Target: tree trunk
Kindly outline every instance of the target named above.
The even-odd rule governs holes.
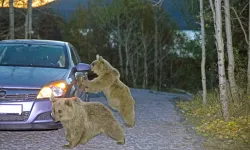
[[[133,83],[133,87],[136,88],[137,86],[137,75],[139,68],[137,64],[138,64],[138,60],[137,56],[133,56],[132,59],[132,61],[130,63],[131,68],[131,72]],[[136,57],[136,59],[133,58]]]
[[[129,57],[128,45],[127,38],[125,41],[125,54],[126,58],[125,71],[125,79],[127,83],[128,81],[129,76],[128,78],[129,75],[129,71],[128,73],[129,69],[128,71],[129,67],[129,60],[130,62]]]
[[[141,29],[143,34],[142,37],[143,50],[143,54],[144,60],[143,58],[144,69],[143,84],[142,86],[144,90],[147,86],[148,84],[148,71],[147,56],[147,44],[146,37],[144,33],[144,25],[145,24],[141,23]]]
[[[162,82],[163,68],[163,61],[162,59],[159,63],[159,84],[158,88],[160,91],[162,86]],[[159,47],[161,47],[159,51],[160,54],[158,55],[162,56],[162,46]]]
[[[231,28],[230,5],[230,0],[226,0],[224,1],[225,17],[225,23],[227,44],[228,62],[228,76],[230,89],[232,96],[233,101],[236,102],[238,99],[238,94],[237,85],[236,83],[234,71],[235,69],[234,55],[233,51],[232,34]]]
[[[139,55],[137,51],[136,56],[136,61],[134,69],[135,71],[135,76],[136,84],[137,86],[137,81],[139,73],[140,68],[139,70],[140,67],[139,62],[140,64],[139,59]]]
[[[144,55],[143,53],[144,57],[144,72],[143,85],[144,90],[147,86],[148,84],[148,73],[147,58],[147,48],[145,47],[145,43],[143,44],[144,46]]]
[[[173,81],[173,59],[171,57],[170,62],[170,86],[172,89]]]
[[[28,38],[31,39],[32,37],[32,0],[28,0],[28,10],[27,8],[28,14]]]
[[[2,0],[1,6],[4,7],[4,4],[5,0]]]
[[[124,44],[125,52],[125,61],[126,59],[125,64],[125,77],[127,83],[129,80],[129,65],[130,59],[129,61],[130,57],[129,55],[130,51],[129,46],[129,42],[132,30],[132,28],[131,30],[132,26],[128,26],[126,31],[124,32],[126,32],[124,38],[124,42],[125,46]]]
[[[158,23],[157,18],[155,13],[154,18],[154,41],[155,39],[154,44],[154,87],[158,88],[157,87],[158,79]]]
[[[121,75],[121,78],[123,78],[124,74],[123,68],[123,64],[122,49],[122,43],[120,29],[120,18],[118,14],[117,17],[117,29],[118,43],[118,47],[119,59],[119,63]]]
[[[9,38],[11,39],[15,39],[15,32],[14,17],[14,12],[13,1],[15,0],[9,0],[9,21],[10,19],[9,24]]]
[[[228,99],[227,95],[226,78],[225,70],[224,55],[224,46],[222,34],[222,25],[221,0],[215,0],[215,10],[214,12],[214,7],[212,3],[212,0],[210,0],[210,4],[213,11],[214,20],[215,28],[216,45],[217,49],[218,61],[218,65],[219,81],[220,99],[222,110],[223,117],[225,121],[228,121],[229,117],[228,106]]]
[[[249,35],[248,40],[248,61],[247,76],[248,81],[247,88],[247,95],[250,95],[250,0],[249,1],[249,15],[248,30],[248,37]]]
[[[202,97],[203,95],[203,101],[202,99],[203,104],[206,104],[207,102],[207,94],[206,77],[205,68],[206,60],[206,56],[205,41],[206,43],[205,38],[205,32],[204,19],[203,4],[203,0],[200,0],[200,14],[201,28],[201,32],[202,48],[202,56],[201,69],[202,85],[203,93]]]
[[[132,82],[134,89],[136,86],[136,80],[135,76],[134,63],[134,56],[132,56],[129,61],[129,68],[131,72]]]
[[[25,17],[25,26],[24,24],[25,28],[25,39],[28,39],[28,21],[29,23],[28,11]]]

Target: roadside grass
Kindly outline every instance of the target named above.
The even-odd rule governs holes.
[[[222,117],[221,107],[220,104],[218,94],[216,91],[209,91],[207,97],[207,105],[202,105],[202,97],[198,95],[193,97],[192,101],[179,101],[175,104],[179,109],[194,127],[194,129],[198,135],[205,137],[205,140],[203,144],[204,148],[210,150],[250,150],[250,111],[249,98],[243,96],[240,102],[236,105],[231,102],[229,105],[229,109],[231,117],[229,121],[225,122]]]

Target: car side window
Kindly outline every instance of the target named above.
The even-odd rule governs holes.
[[[78,54],[76,49],[72,46],[73,48],[74,53],[79,64],[81,61],[81,60]]]
[[[70,45],[70,49],[71,55],[74,65],[77,65],[79,62],[76,55],[75,56],[74,47]]]

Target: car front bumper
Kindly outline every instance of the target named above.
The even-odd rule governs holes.
[[[52,122],[50,123],[35,123],[19,124],[0,124],[0,131],[7,131],[5,130],[11,131],[16,130],[14,131],[19,130],[17,131],[22,130],[49,130],[58,129],[62,128],[62,125],[60,123],[56,123]]]
[[[0,130],[41,130],[54,129],[58,129],[63,128],[61,124],[57,122],[54,122],[52,118],[51,117],[51,102],[48,100],[28,100],[26,101],[0,101],[0,104],[7,104],[12,105],[17,104],[22,105],[22,113],[21,115],[17,114],[0,114]]]

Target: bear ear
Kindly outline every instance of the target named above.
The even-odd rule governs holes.
[[[72,107],[72,100],[65,100],[65,105]]]
[[[97,53],[96,58],[97,60],[102,61],[103,59],[103,57],[98,54]]]
[[[50,101],[54,103],[56,101],[56,97],[55,99],[53,92],[51,92]]]
[[[96,55],[96,60],[100,59],[99,58],[99,54]]]
[[[101,56],[99,56],[99,60],[102,61],[103,61],[103,57]]]

